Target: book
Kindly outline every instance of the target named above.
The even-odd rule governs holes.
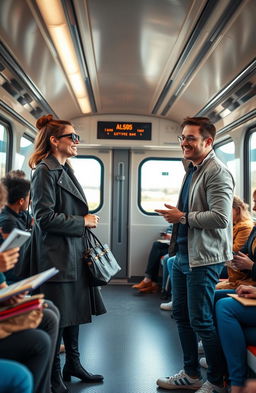
[[[251,298],[247,298],[239,296],[237,295],[239,294],[229,294],[227,295],[233,298],[238,301],[245,306],[256,306],[256,299]]]
[[[44,298],[43,300],[44,296],[43,294],[38,294],[40,295],[35,295],[30,297],[26,297],[22,300],[17,303],[3,307],[0,307],[0,322],[9,318],[15,316],[26,313],[33,310],[39,309],[39,310],[43,308]]]
[[[38,287],[43,283],[55,275],[60,271],[54,267],[45,271],[10,285],[8,287],[0,289],[0,302],[4,301],[10,298],[11,297],[27,291],[30,292],[34,290]]]
[[[31,235],[29,232],[23,231],[17,228],[14,228],[10,233],[8,237],[4,240],[0,247],[0,252],[3,252],[7,250],[14,249],[12,248],[20,247],[29,239]]]

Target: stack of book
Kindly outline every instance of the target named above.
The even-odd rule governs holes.
[[[43,294],[38,294],[40,295],[29,296],[31,297],[26,297],[22,300],[15,304],[2,307],[0,307],[0,323],[5,320],[11,317],[26,313],[32,311],[32,310],[41,309],[43,308],[44,298],[43,300],[44,296]]]
[[[58,270],[54,267],[43,272],[20,281],[13,284],[7,287],[0,289],[0,322],[14,316],[29,312],[33,310],[40,309],[43,307],[44,299],[44,295],[40,294],[32,296],[26,296],[22,299],[14,303],[8,300],[17,295],[22,294],[26,294],[33,291],[35,289],[50,278],[58,273]]]

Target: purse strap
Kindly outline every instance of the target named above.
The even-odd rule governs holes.
[[[94,248],[98,246],[102,249],[103,249],[103,244],[101,242],[93,232],[87,227],[86,226],[85,236],[86,246],[89,250],[89,248]]]

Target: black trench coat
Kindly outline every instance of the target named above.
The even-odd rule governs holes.
[[[99,289],[89,286],[89,274],[87,266],[83,261],[83,253],[85,249],[85,229],[83,216],[88,214],[88,206],[84,193],[71,168],[66,164],[64,168],[54,156],[49,156],[38,164],[33,175],[31,185],[32,212],[35,222],[32,232],[30,258],[30,270],[32,275],[52,267],[59,269],[59,273],[40,287],[40,291],[45,294],[45,297],[53,301],[60,311],[61,317],[60,327],[64,327],[89,322],[92,315],[98,315],[106,312]]]

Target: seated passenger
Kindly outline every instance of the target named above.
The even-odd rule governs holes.
[[[2,239],[2,241],[9,236],[9,235],[14,228],[17,228],[22,230],[26,230],[26,224],[24,221],[24,217],[20,214],[27,210],[29,202],[30,182],[22,178],[21,178],[7,176],[2,179],[3,183],[7,189],[8,194],[6,206],[2,210],[0,214],[0,224]],[[6,277],[8,284],[10,284],[19,280],[13,269],[6,272]]]
[[[233,216],[233,252],[236,253],[243,247],[247,240],[253,227],[253,221],[251,217],[250,213],[248,209],[248,205],[241,200],[238,196],[235,196],[233,202],[233,210],[232,208]],[[250,271],[242,271],[234,267],[232,261],[227,267],[228,275],[228,279],[220,282],[216,285],[216,289],[233,289],[237,288],[241,284],[253,284],[251,277]]]
[[[31,372],[26,367],[19,363],[14,361],[4,360],[6,359],[0,359],[0,393],[4,393],[8,392],[13,393],[33,393],[33,380]]]
[[[172,266],[175,259],[175,256],[168,258],[166,263],[169,276],[170,280],[170,294],[171,296],[172,280]],[[172,309],[172,301],[168,301],[170,302],[162,303],[160,305],[160,309],[167,311],[171,311]]]
[[[51,393],[50,383],[51,373],[57,338],[59,325],[59,312],[52,302],[46,301],[48,307],[41,312],[42,316],[37,329],[20,330],[6,337],[0,339],[0,358],[18,361],[27,367],[31,372],[34,378],[34,393]],[[3,272],[14,267],[18,260],[19,254],[19,249],[17,248],[0,253],[0,288],[7,286]],[[5,204],[7,195],[5,187],[0,182],[0,209]],[[21,294],[10,299],[11,302],[19,302],[23,297]],[[61,393],[60,389],[59,391],[54,393]]]
[[[30,214],[28,209],[20,212],[20,217],[24,222],[25,227],[29,230],[32,226],[34,221],[31,215]],[[11,170],[6,174],[5,178],[17,178],[26,179],[26,175],[24,171],[22,170]]]
[[[171,238],[172,228],[171,224],[165,232],[161,233],[161,238],[153,243],[149,256],[145,273],[144,279],[139,283],[132,286],[132,288],[138,289],[139,292],[144,293],[152,293],[157,292],[159,288],[158,281],[158,274],[160,265],[161,257],[167,254],[169,246],[169,241]]]
[[[244,269],[248,273],[243,273],[248,275],[249,271],[251,279],[245,279],[244,282],[251,283],[256,287],[256,226],[254,226],[251,232],[247,241],[240,251],[234,256],[232,263],[234,268],[239,272]],[[215,293],[214,303],[218,304],[220,299],[224,297],[229,293],[235,293],[235,289],[228,289],[216,290]],[[208,366],[205,358],[200,358],[200,366],[207,368]],[[253,197],[254,203],[253,210],[256,211],[256,189],[253,193]],[[239,280],[239,282],[243,283],[243,280]]]
[[[246,346],[251,345],[256,346],[256,319],[255,306],[245,306],[233,298],[227,297],[219,300],[216,304],[216,314],[218,330],[221,343],[227,363],[229,379],[231,382],[231,393],[242,393],[244,390],[247,373],[247,351]],[[256,298],[256,287],[242,285],[237,288],[236,292],[241,296],[248,298]]]
[[[167,266],[167,262],[169,258],[169,254],[167,254],[162,257],[161,256],[162,274],[162,283],[161,294],[160,298],[164,300],[165,300],[169,299],[171,295],[170,292],[170,288],[171,284],[170,282],[170,278]]]

